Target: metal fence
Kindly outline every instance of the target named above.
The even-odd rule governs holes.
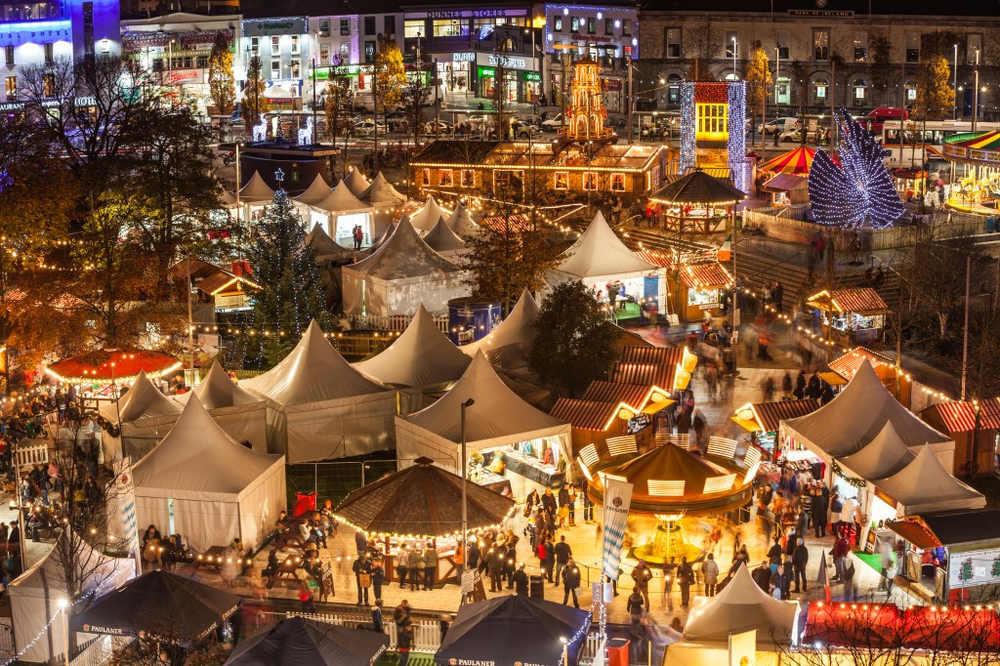
[[[370,315],[349,315],[352,328],[361,329],[369,329],[379,331],[403,331],[412,319],[412,315],[386,315],[382,316]],[[448,315],[434,315],[433,319],[438,328],[443,332],[448,333]]]
[[[414,634],[411,648],[413,652],[433,654],[441,647],[441,632],[439,623],[434,621],[418,620],[412,623]],[[371,624],[360,620],[357,616],[332,613],[307,613],[295,611],[290,611],[284,614],[288,617],[301,617],[312,620],[340,626],[355,626],[359,624]],[[389,650],[396,649],[398,636],[395,622],[388,621],[384,623],[384,631],[389,639]]]

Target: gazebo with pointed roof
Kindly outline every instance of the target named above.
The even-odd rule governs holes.
[[[500,450],[513,443],[537,441],[539,448],[543,445],[553,447],[555,456],[570,461],[570,425],[528,404],[510,389],[499,376],[483,353],[479,351],[454,386],[430,406],[406,417],[396,416],[397,455],[402,464],[422,456],[427,456],[446,469],[456,470],[463,431],[461,425],[462,404],[472,399],[473,403],[464,410],[465,435],[469,451]]]
[[[366,192],[372,184],[358,168],[352,168],[349,172],[347,176],[342,182],[346,181],[347,186],[356,197],[363,198]]]
[[[197,396],[191,396],[175,424],[159,444],[134,465],[132,471],[135,488],[136,517],[139,524],[174,525],[176,533],[182,534],[196,552],[202,552],[214,545],[225,545],[238,536],[248,548],[256,549],[265,539],[279,512],[286,504],[284,467],[286,457],[252,451],[235,441],[214,421]]]
[[[444,333],[440,331],[428,311],[421,305],[403,333],[388,347],[371,358],[355,363],[354,367],[366,375],[372,377],[385,384],[410,387],[425,388],[440,386],[458,379],[470,363],[470,358],[461,352]]]
[[[353,491],[338,504],[335,514],[353,527],[370,535],[385,537],[402,535],[422,539],[460,535],[462,527],[462,478],[434,464],[435,460],[425,457],[415,459],[412,465]],[[495,528],[510,514],[515,505],[513,500],[469,481],[466,486],[468,502],[468,529],[473,530]]]
[[[266,396],[275,402],[285,418],[283,433],[279,432],[279,450],[286,451],[290,464],[359,455],[392,448],[393,428],[392,421],[396,407],[395,392],[367,378],[347,362],[331,344],[314,320],[293,350],[274,367],[261,375],[241,382],[243,388]]]
[[[724,229],[728,218],[734,206],[747,197],[744,193],[733,186],[727,181],[713,176],[698,168],[693,168],[688,173],[677,178],[662,187],[649,198],[650,203],[656,205],[658,209],[657,215],[661,218],[665,228],[678,233],[686,232],[709,233]]]
[[[441,207],[436,201],[433,196],[429,195],[422,207],[409,216],[409,221],[418,232],[422,234],[428,232],[441,217],[450,218],[451,212]]]
[[[317,204],[329,196],[332,191],[330,187],[325,181],[320,173],[317,173],[314,179],[307,189],[293,199],[295,202],[309,206]]]
[[[333,263],[338,264],[351,262],[355,260],[355,253],[349,249],[338,244],[327,234],[321,223],[315,223],[312,229],[305,237],[305,245],[312,251],[317,263],[322,264]]]
[[[356,263],[342,267],[342,284],[345,313],[375,317],[387,317],[393,315],[413,315],[421,303],[433,314],[446,313],[448,300],[468,294],[468,287],[465,282],[465,271],[433,250],[417,233],[409,221],[403,219],[395,228],[391,236],[369,256]]]
[[[528,290],[524,289],[516,304],[504,320],[485,336],[475,341],[459,347],[461,351],[470,356],[475,356],[477,352],[483,351],[493,364],[504,368],[525,363],[536,335],[534,324],[538,317],[539,309],[537,302]]]
[[[986,506],[986,498],[980,493],[955,477],[941,465],[935,452],[928,446],[922,446],[916,455],[907,465],[891,476],[873,481],[876,487],[897,502],[897,508],[900,515],[906,515],[958,509],[978,509]]]
[[[466,249],[466,242],[452,230],[443,217],[438,219],[438,221],[423,238],[423,239],[432,249],[446,257],[453,257],[458,253]]]

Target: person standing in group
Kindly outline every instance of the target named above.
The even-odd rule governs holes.
[[[850,548],[849,544],[845,535],[842,533],[837,538],[831,553],[833,559],[836,572],[835,580],[841,581],[845,579],[846,563]]]
[[[795,588],[794,592],[799,593],[800,591],[804,594],[807,590],[806,579],[806,566],[808,562],[808,551],[804,543],[804,538],[797,538],[797,544],[792,555],[793,575]]]
[[[411,591],[416,591],[420,589],[420,581],[423,576],[423,559],[421,550],[415,547],[408,553],[407,562],[410,579],[410,587]]]
[[[480,551],[477,539],[472,537],[468,546],[466,559],[468,571],[474,571],[478,566],[480,558]]]
[[[769,593],[776,599],[782,600],[787,599],[786,591],[790,583],[789,576],[785,571],[783,564],[779,564],[776,571],[772,574],[769,583]]]
[[[627,612],[629,613],[633,627],[637,626],[640,622],[644,609],[644,600],[642,595],[636,587],[628,598],[627,601]]]
[[[560,541],[554,546],[555,562],[556,569],[555,574],[556,581],[562,580],[562,570],[566,567],[572,556],[572,549],[566,541],[565,535],[560,535]]]
[[[652,572],[643,560],[639,560],[637,564],[633,569],[631,573],[634,583],[634,588],[640,593],[643,598],[645,607],[648,611],[650,607],[648,586],[652,576]]]
[[[704,579],[705,591],[705,596],[710,597],[715,596],[719,573],[719,569],[712,553],[708,553],[705,561],[702,565],[702,574]]]
[[[502,592],[502,577],[504,557],[504,551],[495,545],[487,554],[487,570],[490,580],[490,592]]]
[[[545,567],[545,574],[548,581],[556,584],[557,580],[555,577],[555,548],[550,535],[547,535],[544,542],[545,549],[548,557],[544,563]]]
[[[378,558],[372,563],[371,576],[375,602],[381,603],[382,597],[382,588],[385,582],[385,573],[382,559]]]
[[[358,555],[360,555],[366,551],[368,543],[365,534],[359,530],[355,535],[355,541]]]
[[[583,518],[585,523],[589,523],[594,521],[594,503],[589,497],[585,483],[581,481],[581,493],[583,497]]]
[[[520,596],[527,596],[529,589],[529,580],[525,570],[525,563],[520,563],[513,577],[515,590],[515,593]]]
[[[670,556],[667,562],[662,565],[664,580],[663,606],[673,611],[672,591],[675,578],[675,573],[677,566],[674,561],[674,557]]]
[[[577,588],[579,587],[581,578],[579,570],[572,558],[569,561],[562,571],[562,579],[564,587],[564,593],[563,604],[566,605],[570,595],[572,595],[573,603],[576,608],[580,608],[577,596]]]
[[[398,577],[399,585],[400,589],[404,589],[408,579],[407,577],[408,573],[408,550],[405,544],[400,547],[396,561],[395,571]]]
[[[570,484],[568,487],[568,500],[567,504],[568,508],[568,519],[570,528],[575,526],[576,504],[577,493],[574,485]]]
[[[436,572],[438,565],[438,555],[433,540],[427,543],[422,555],[424,576],[424,590],[430,590],[434,588],[436,584]]]
[[[376,599],[372,611],[372,624],[374,632],[384,633],[384,625],[382,609],[383,603],[381,599]]]
[[[368,560],[366,555],[362,552],[356,559],[352,565],[352,570],[355,574],[357,591],[357,606],[369,605],[369,595],[368,588],[371,584],[372,580],[371,571],[372,571],[371,564]]]
[[[814,536],[818,538],[824,538],[826,535],[828,502],[826,496],[821,492],[816,492],[812,497],[810,507],[812,520],[814,527]]]
[[[681,591],[682,607],[687,608],[690,600],[690,589],[692,584],[694,584],[694,572],[686,557],[682,556],[680,564],[677,571],[677,576]]]
[[[881,563],[881,573],[882,579],[880,583],[880,588],[886,591],[888,597],[891,593],[894,581],[895,571],[895,566],[893,560],[892,548],[888,542],[884,542],[881,547],[880,557]]]

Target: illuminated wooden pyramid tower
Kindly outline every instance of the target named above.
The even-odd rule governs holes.
[[[602,140],[615,136],[613,130],[604,126],[606,111],[603,102],[599,73],[600,67],[598,63],[588,58],[574,63],[574,73],[571,88],[571,107],[566,111],[567,122],[562,132],[567,140],[579,142]]]

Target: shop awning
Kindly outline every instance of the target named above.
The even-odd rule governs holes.
[[[618,415],[619,409],[616,403],[603,401],[597,401],[569,398],[559,398],[549,413],[556,418],[569,423],[575,428],[600,432],[608,429]]]
[[[750,432],[756,431],[771,432],[777,431],[781,421],[809,414],[819,408],[819,402],[814,399],[806,399],[802,400],[789,400],[760,403],[748,403],[737,409],[735,416],[731,419]]]
[[[808,183],[807,178],[789,174],[781,173],[767,181],[762,187],[763,191],[774,192],[787,192],[806,187]]]
[[[886,526],[901,537],[906,541],[921,549],[934,548],[942,545],[934,533],[926,525],[919,516],[914,516],[886,522]]]
[[[846,353],[827,364],[833,372],[849,381],[853,378],[855,374],[865,361],[869,362],[879,378],[884,380],[893,376],[895,372],[894,360],[887,356],[860,346],[852,349]]]
[[[933,405],[927,410],[935,410],[949,433],[972,432],[976,427],[976,404],[968,401],[953,401]],[[1000,429],[1000,398],[994,398],[978,404],[979,416],[979,426],[980,430]]]
[[[835,372],[819,372],[818,377],[831,386],[839,386],[847,384],[848,380]]]
[[[685,265],[680,272],[680,278],[687,287],[699,289],[720,288],[729,288],[733,283],[732,275],[720,262],[705,262],[707,263],[691,264]]]

